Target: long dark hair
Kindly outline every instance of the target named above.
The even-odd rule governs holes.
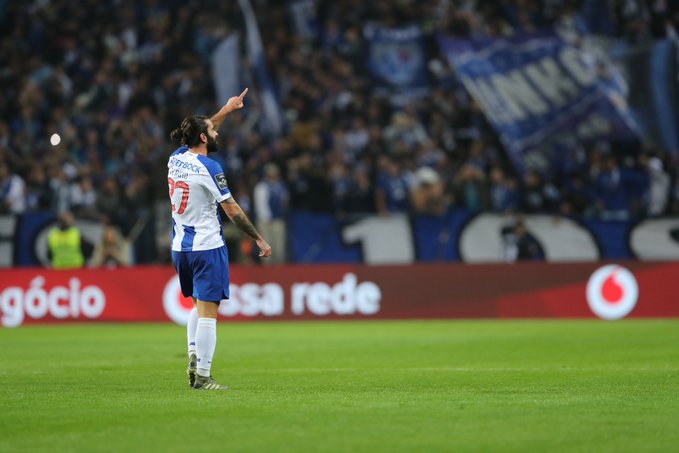
[[[190,147],[194,147],[201,144],[200,135],[203,132],[207,138],[208,132],[208,126],[206,121],[208,117],[201,115],[192,115],[186,117],[182,122],[180,127],[172,131],[170,135],[171,140],[178,145],[186,145]]]

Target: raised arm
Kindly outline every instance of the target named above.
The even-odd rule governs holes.
[[[214,124],[214,128],[218,129],[228,114],[236,110],[243,108],[244,104],[244,98],[250,88],[247,88],[238,96],[231,97],[223,107],[215,114],[211,118],[212,123]]]
[[[271,256],[271,246],[265,241],[244,212],[232,196],[220,203],[224,211],[231,221],[242,231],[255,240],[260,250],[259,257],[267,257]]]

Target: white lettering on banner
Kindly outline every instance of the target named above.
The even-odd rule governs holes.
[[[242,285],[230,284],[230,299],[224,300],[220,303],[219,314],[230,317],[240,315],[252,317],[261,314],[265,316],[276,316],[282,314],[284,309],[284,293],[282,287],[275,283],[269,283],[262,285],[251,283],[247,283]]]
[[[528,65],[525,70],[527,76],[550,102],[556,107],[564,105],[574,96],[579,92],[579,88],[573,80],[569,78],[561,76],[562,70],[558,64],[552,59],[548,58],[547,57],[535,64]]]
[[[566,69],[577,81],[582,87],[589,87],[594,83],[595,77],[595,71],[585,63],[584,54],[578,50],[572,47],[566,47],[560,52],[559,59]]]
[[[524,222],[528,230],[540,244],[545,254],[545,260],[553,262],[582,261],[595,261],[599,259],[599,253],[597,245],[591,233],[587,229],[570,219],[562,218],[555,220],[553,216],[547,215],[531,215],[525,217]],[[459,246],[460,256],[463,261],[469,263],[492,262],[499,262],[503,261],[504,244],[501,230],[513,224],[507,218],[497,214],[482,214],[475,217],[466,225],[459,238]]]
[[[35,319],[39,319],[45,316],[48,310],[48,305],[47,294],[42,287],[46,281],[42,276],[38,276],[31,281],[29,290],[25,293],[24,300],[25,310],[26,314]]]
[[[469,77],[463,77],[462,82],[465,87],[479,103],[483,105],[485,109],[484,113],[490,117],[491,121],[497,124],[502,124],[514,121],[511,113],[506,103],[494,90],[488,82],[488,79],[479,79],[475,80]]]
[[[379,313],[382,294],[380,288],[373,282],[368,281],[357,284],[357,276],[352,273],[347,273],[341,282],[336,284],[331,288],[327,283],[297,283],[292,285],[292,294],[291,309],[293,314],[300,315],[307,309],[313,314],[321,316],[330,314],[349,315],[357,312],[367,316]]]
[[[101,289],[95,286],[87,286],[89,287],[84,287],[80,295],[80,309],[85,317],[92,318],[96,318],[102,313],[105,306],[105,297]]]
[[[373,315],[379,312],[382,293],[378,285],[370,281],[358,283],[357,275],[348,272],[340,282],[333,285],[323,282],[313,282],[293,283],[290,288],[291,300],[290,307],[292,315],[302,315],[307,312],[319,316],[334,314],[341,315],[350,315],[358,313],[364,315]],[[285,311],[285,293],[283,287],[276,283],[258,284],[254,283],[230,284],[230,298],[220,302],[219,315],[226,317],[244,316],[251,317],[262,315],[268,317],[281,316]],[[178,277],[174,275],[167,283],[163,292],[163,306],[168,317],[177,324],[186,325],[191,308],[191,304],[184,304]]]
[[[573,220],[562,218],[555,220],[552,216],[542,215],[527,215],[524,219],[529,232],[537,239],[545,252],[547,261],[553,262],[576,261],[595,261],[601,259],[593,234],[589,230]],[[466,225],[459,238],[460,258],[465,262],[502,262],[503,242],[501,232],[503,228],[512,224],[504,217],[493,214],[484,214],[476,217]],[[637,259],[648,261],[659,260],[679,260],[679,219],[650,219],[640,223],[631,230],[629,238],[631,251]]]
[[[643,221],[632,230],[630,237],[630,247],[635,256],[642,260],[679,260],[679,241],[673,237],[673,233],[679,233],[679,219],[673,219],[655,219]]]
[[[77,278],[70,278],[69,287],[61,286],[56,286],[48,290],[45,286],[46,279],[42,276],[37,276],[29,283],[29,288],[25,291],[19,287],[7,287],[0,294],[0,323],[5,327],[16,327],[22,324],[26,316],[35,319],[41,319],[49,314],[58,319],[65,319],[69,317],[76,319],[81,314],[88,318],[97,318],[102,314],[106,304],[105,293],[98,287],[93,285],[83,287],[81,292],[81,281]]]
[[[70,295],[68,289],[64,287],[56,287],[49,293],[48,302],[53,316],[58,319],[64,319],[68,317],[70,312],[69,307],[78,306],[75,304],[61,304],[60,301],[69,301],[69,297]],[[75,311],[75,316],[77,316],[77,311]]]
[[[409,218],[404,215],[393,215],[387,218],[377,217],[369,217],[347,226],[342,231],[342,238],[349,244],[360,242],[362,246],[364,262],[368,264],[408,264],[415,261],[415,254]]]
[[[563,107],[580,93],[581,87],[587,87],[593,84],[595,75],[592,69],[587,66],[583,58],[583,54],[574,48],[564,48],[558,56],[558,62],[553,58],[549,57],[504,74],[500,73],[484,78],[473,79],[467,76],[462,79],[463,84],[482,105],[487,113],[495,123],[502,124],[524,120],[531,115],[543,115],[549,112],[549,103],[556,108]]]
[[[4,327],[16,327],[22,324],[24,319],[23,298],[24,293],[22,289],[18,287],[7,287],[0,295],[0,312],[1,314],[0,321]]]
[[[545,101],[541,98],[540,93],[533,88],[523,74],[518,69],[510,72],[507,76],[500,74],[492,78],[496,89],[504,98],[511,112],[514,120],[523,120],[530,115],[543,115],[549,111],[549,107]]]

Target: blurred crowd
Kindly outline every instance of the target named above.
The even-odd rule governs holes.
[[[551,175],[532,170],[522,179],[517,176],[498,139],[480,109],[457,82],[433,38],[435,30],[459,37],[503,36],[569,21],[583,21],[593,32],[638,42],[677,36],[679,8],[669,1],[607,0],[394,0],[375,2],[344,0],[311,2],[316,10],[313,33],[301,33],[294,23],[289,0],[252,0],[265,48],[267,65],[284,120],[283,134],[273,137],[262,124],[262,110],[244,51],[243,81],[251,88],[244,113],[230,115],[220,132],[220,151],[213,157],[222,163],[237,201],[262,225],[283,221],[291,208],[333,213],[340,219],[370,213],[414,212],[437,215],[455,208],[503,213],[549,213],[620,220],[679,213],[679,185],[676,151],[600,142],[565,152]],[[153,262],[165,257],[155,249],[153,205],[167,197],[166,164],[170,151],[169,133],[189,113],[213,114],[218,108],[209,59],[216,46],[231,33],[244,33],[244,19],[237,1],[159,0],[37,0],[22,2],[0,2],[0,214],[47,210],[100,221],[127,239],[148,238],[134,250],[135,262]],[[387,97],[374,96],[365,57],[364,24],[371,22],[391,27],[419,24],[427,34],[431,93],[396,104]]]

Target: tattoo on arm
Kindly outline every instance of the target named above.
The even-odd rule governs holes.
[[[222,206],[226,214],[239,229],[254,239],[258,241],[261,237],[257,230],[232,196],[230,197],[222,202]]]
[[[259,239],[260,236],[256,229],[245,214],[241,212],[236,215],[231,219],[236,226],[255,240]]]

